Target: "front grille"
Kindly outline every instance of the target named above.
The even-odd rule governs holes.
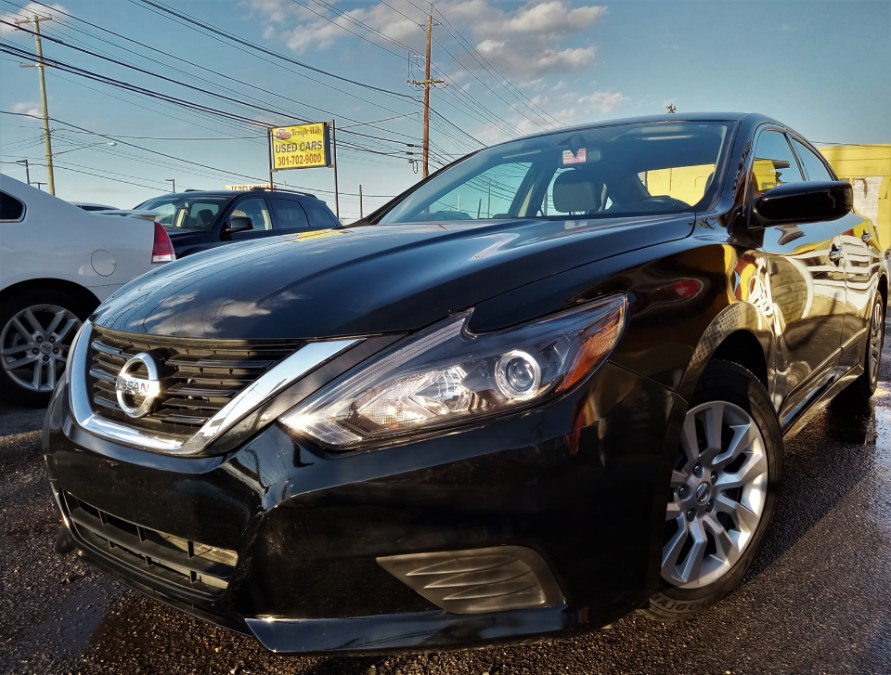
[[[113,331],[95,326],[90,346],[88,375],[90,400],[93,410],[100,416],[148,431],[186,438],[190,437],[242,390],[278,362],[303,346],[304,342],[295,340],[229,340],[170,338]],[[116,398],[115,381],[125,363],[132,357],[141,352],[151,353],[162,365],[162,397],[145,417],[133,418],[122,411]]]
[[[74,536],[99,553],[112,558],[128,567],[188,590],[202,598],[211,599],[221,596],[225,591],[237,564],[237,553],[231,550],[212,546],[148,528],[112,515],[78,499],[69,493],[62,493],[64,505],[70,519]]]

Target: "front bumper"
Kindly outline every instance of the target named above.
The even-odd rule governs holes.
[[[657,584],[670,453],[666,439],[676,438],[682,412],[679,399],[660,385],[607,363],[588,385],[548,405],[436,437],[367,452],[332,454],[295,439],[274,423],[230,454],[199,458],[171,457],[120,445],[90,434],[72,419],[64,387],[53,397],[44,432],[44,448],[52,489],[80,553],[104,571],[172,605],[219,624],[252,634],[270,650],[291,652],[446,647],[571,629],[585,624],[602,625],[645,603]],[[435,564],[474,565],[498,552],[521,559],[518,575],[491,573],[465,594],[475,596],[509,594],[508,610],[486,611],[486,604],[449,604],[442,593],[421,593],[410,566],[386,565],[419,554],[433,554]],[[510,590],[527,565],[526,596]]]

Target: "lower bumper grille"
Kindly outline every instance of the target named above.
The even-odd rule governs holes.
[[[80,500],[68,493],[62,493],[62,500],[71,522],[74,536],[99,553],[143,574],[149,575],[184,589],[204,599],[214,599],[224,594],[237,563],[237,552],[182,538],[121,519]]]

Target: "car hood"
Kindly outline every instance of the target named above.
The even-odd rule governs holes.
[[[175,337],[235,339],[321,338],[414,330],[503,293],[571,269],[629,251],[688,236],[691,231],[692,213],[682,215],[559,221],[454,222],[364,226],[291,235],[223,247],[189,257],[139,278],[118,291],[101,307],[95,319],[99,325],[117,330]]]

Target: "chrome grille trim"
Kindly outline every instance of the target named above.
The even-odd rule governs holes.
[[[89,355],[93,332],[93,323],[86,321],[75,339],[70,352],[69,367],[70,389],[70,404],[73,416],[80,426],[99,437],[156,452],[175,455],[195,455],[200,453],[211,443],[231,428],[267,399],[279,393],[296,380],[335,356],[359,343],[361,339],[343,339],[308,343],[270,369],[235,396],[191,437],[186,437],[138,428],[107,419],[94,412],[89,399],[87,375],[89,371]]]

